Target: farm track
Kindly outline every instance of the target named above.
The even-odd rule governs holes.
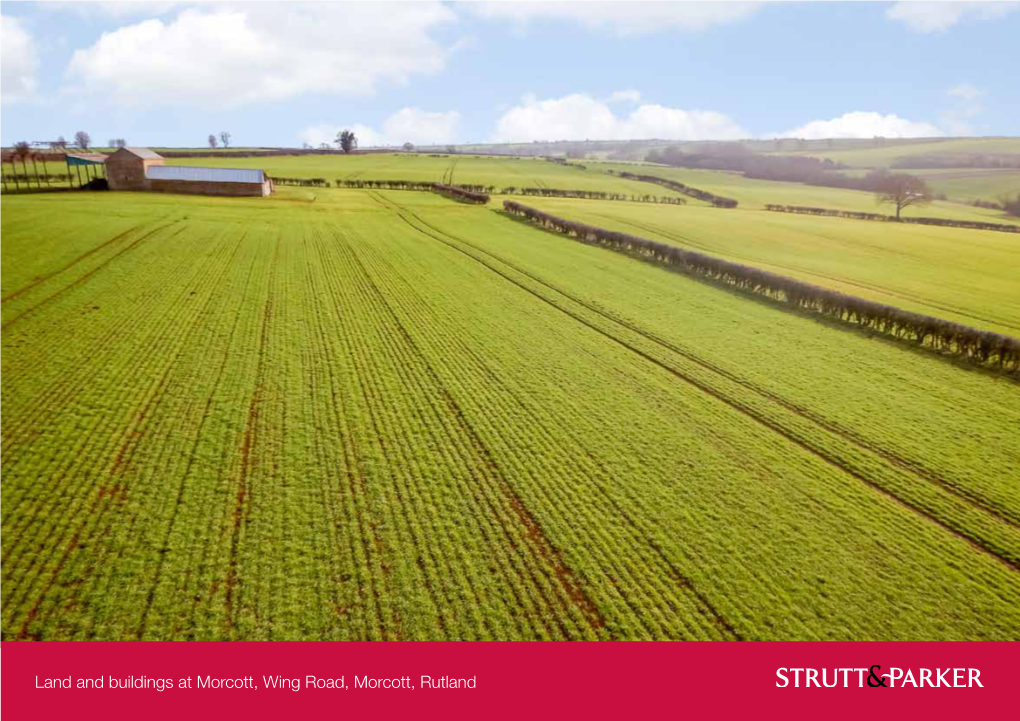
[[[431,364],[428,357],[417,344],[383,292],[378,286],[363,262],[359,261],[364,277],[368,279],[375,293],[375,305],[384,309],[419,362],[410,367],[421,367],[425,373],[425,379],[435,390],[445,408],[438,408],[442,416],[455,419],[457,435],[467,439],[466,445],[453,440],[452,447],[472,447],[474,458],[465,458],[468,468],[475,468],[489,487],[493,487],[496,497],[503,495],[503,501],[493,500],[491,493],[480,499],[480,506],[487,508],[492,517],[499,519],[504,538],[493,540],[492,548],[499,548],[506,544],[517,546],[525,539],[531,540],[529,552],[537,560],[527,563],[528,568],[545,565],[552,567],[562,586],[553,596],[542,594],[549,608],[562,610],[567,597],[582,611],[591,627],[598,628],[604,625],[596,608],[584,594],[569,568],[564,565],[558,551],[552,547],[541,528],[508,483],[506,478],[482,440],[466,418],[464,413]],[[516,517],[522,528],[515,530],[508,528],[502,519]],[[540,588],[543,584],[532,570],[528,570],[529,582]],[[559,631],[565,636],[575,635],[569,628],[561,625]]]
[[[980,315],[963,308],[942,304],[920,295],[875,284],[871,284],[836,276],[829,275],[812,270],[775,262],[760,258],[744,256],[730,252],[722,254],[716,249],[676,233],[654,225],[650,225],[606,215],[594,214],[599,217],[660,235],[688,247],[699,249],[713,255],[733,258],[751,265],[779,268],[846,285],[861,288],[904,300],[917,303],[923,306],[1020,332],[1020,324],[1016,324],[1013,320]]]
[[[1020,533],[1015,521],[989,508],[988,504],[960,494],[956,489],[933,478],[917,474],[917,470],[901,459],[897,466],[921,482],[933,485],[970,509],[973,513],[950,507],[953,516],[947,517],[931,504],[909,496],[901,482],[879,482],[871,478],[843,454],[834,453],[820,443],[813,442],[811,434],[800,431],[762,413],[749,404],[657,358],[544,296],[497,268],[461,248],[456,248],[511,282],[588,326],[746,415],[898,503],[1001,561],[1014,570],[1020,570]],[[555,293],[567,298],[614,324],[623,325],[619,319],[569,294],[463,239],[444,233],[405,208],[401,209],[405,222],[415,228],[405,213],[430,230],[418,230],[453,247],[450,241],[466,245],[524,275]],[[837,428],[831,430],[789,404],[783,404],[821,430],[827,431],[855,445],[857,440]],[[662,345],[658,339],[631,324],[628,329],[674,353],[678,352],[676,348]],[[698,364],[715,373],[720,373],[712,365],[697,359]],[[984,532],[974,530],[970,523],[975,522]],[[985,519],[974,517],[974,513],[985,514]],[[750,390],[761,393],[757,388],[746,386]],[[684,352],[683,357],[691,359],[691,354]],[[875,452],[869,448],[861,448],[868,452]]]
[[[933,469],[927,468],[865,438],[851,429],[829,421],[820,415],[803,406],[794,403],[682,348],[661,336],[654,334],[619,316],[608,312],[554,286],[514,264],[484,250],[478,250],[509,265],[519,272],[585,306],[591,311],[620,324],[666,348],[729,380],[777,403],[833,433],[845,437],[861,448],[873,452],[904,470],[913,473],[921,479],[932,483],[1020,531],[1020,511],[998,506],[975,494],[965,487],[940,475]],[[657,228],[641,226],[627,221],[632,225],[673,237]],[[677,236],[675,240],[687,240]]]
[[[691,595],[694,606],[692,610],[698,615],[705,615],[710,619],[715,619],[709,622],[719,630],[714,633],[709,632],[710,636],[720,633],[731,638],[739,636],[703,596],[699,597],[690,580],[684,581],[685,575],[657,548],[655,543],[650,541],[646,531],[630,518],[628,522],[632,528],[626,535],[632,537],[624,543],[629,545],[636,544],[639,548],[643,548],[642,555],[647,555],[644,562],[653,566],[665,564],[661,572],[664,578],[672,578]],[[625,568],[609,569],[616,563],[610,562],[607,571],[611,577],[621,574],[629,575],[634,572]],[[621,539],[613,540],[608,538],[598,542],[597,548],[614,547],[620,545]],[[664,607],[678,608],[682,601],[676,600],[660,599],[657,603]],[[525,405],[517,398],[518,402],[533,419],[532,423],[542,424],[540,417],[536,417],[530,405]],[[596,528],[609,528],[618,523],[621,516],[617,513],[615,518],[598,524]],[[458,358],[470,347],[461,345],[457,353],[451,352],[443,356],[447,358]],[[568,501],[562,498],[558,500],[549,500],[550,507],[561,507],[564,503],[575,504],[575,500]],[[692,629],[686,633],[691,633],[693,638],[704,637],[706,629]],[[485,407],[498,408],[506,400],[493,400]],[[640,580],[648,575],[635,575],[633,583],[643,585],[648,582]],[[515,478],[528,477],[530,473],[521,469],[514,474]],[[469,369],[457,374],[458,378],[470,375]],[[641,609],[631,608],[634,615],[641,617]],[[571,545],[584,545],[586,541],[578,539]],[[486,376],[493,378],[493,371],[487,370]],[[579,505],[574,514],[584,513]],[[645,630],[654,634],[654,628]],[[622,602],[628,603],[625,597]]]
[[[53,277],[66,271],[83,260],[124,238],[143,227],[141,226],[136,226],[121,233],[78,256],[68,263],[61,267],[53,271],[35,279],[27,285],[0,298],[0,303],[14,299]]]
[[[138,238],[121,250],[102,263],[75,280],[14,317],[0,324],[0,329],[5,329],[27,315],[34,312],[68,291],[80,285],[108,266],[115,260],[136,247],[143,241],[161,231],[180,221],[175,222],[155,229]],[[184,228],[179,228],[171,237],[178,235],[182,232]]]

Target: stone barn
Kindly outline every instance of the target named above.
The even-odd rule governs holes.
[[[273,182],[262,170],[178,166],[167,166],[163,157],[146,148],[128,148],[124,147],[108,156],[105,162],[110,190],[122,190],[232,196],[268,196],[274,191]]]

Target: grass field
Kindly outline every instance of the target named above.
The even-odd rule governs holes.
[[[1020,415],[1016,382],[760,302],[514,221],[490,207],[469,207],[429,193],[284,189],[272,199],[226,199],[110,193],[4,197],[2,221],[3,374],[2,633],[3,639],[390,639],[581,638],[738,639],[1020,639],[1020,448],[1013,442]],[[671,210],[733,223],[743,212],[684,207]],[[563,170],[544,161],[507,161],[544,177]],[[600,213],[637,204],[576,202]],[[756,224],[773,214],[747,211]]]
[[[1020,243],[1014,234],[919,225],[902,225],[739,209],[721,211],[713,208],[653,206],[635,203],[608,203],[556,198],[528,198],[526,203],[554,215],[665,242],[753,266],[887,304],[1015,336],[1020,335]]]

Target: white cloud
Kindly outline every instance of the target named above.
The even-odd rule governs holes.
[[[121,105],[186,105],[215,108],[264,101],[277,101],[308,93],[367,95],[383,82],[402,84],[414,75],[441,71],[451,51],[429,35],[435,28],[456,21],[456,13],[438,2],[402,4],[353,3],[242,4],[183,10],[172,20],[149,19],[103,34],[94,45],[74,53],[67,74],[72,83],[66,91],[102,95]]]
[[[540,100],[532,96],[525,97],[522,102],[506,111],[498,121],[492,140],[499,142],[522,142],[536,140],[615,140],[656,138],[661,139],[735,139],[747,137],[747,133],[726,115],[711,111],[685,110],[652,104],[641,105],[625,116],[618,116],[604,103],[584,94],[573,94],[561,98]]]
[[[376,146],[402,146],[406,141],[417,145],[453,143],[458,141],[460,115],[457,111],[437,112],[430,112],[407,106],[390,116],[383,122],[381,130],[362,125],[342,126],[327,124],[322,124],[305,128],[300,134],[301,139],[313,146],[317,147],[323,142],[332,144],[340,131],[346,127],[354,131],[362,148]]]
[[[938,127],[927,123],[916,122],[901,118],[894,114],[883,115],[875,112],[858,112],[847,113],[839,117],[828,120],[817,120],[775,136],[811,139],[846,138],[865,138],[882,137],[891,138],[938,137],[944,134]]]
[[[512,22],[521,30],[532,22],[553,21],[578,23],[593,31],[609,31],[620,36],[642,35],[674,30],[697,31],[739,20],[755,12],[762,3],[754,2],[486,2],[466,5],[475,13],[485,18]]]
[[[120,1],[97,1],[91,0],[87,2],[80,1],[72,2],[60,1],[39,3],[39,10],[54,12],[68,12],[87,19],[95,19],[110,18],[118,20],[140,17],[151,17],[165,14],[186,4],[196,4],[196,3],[149,1],[144,2]]]
[[[959,98],[966,102],[972,102],[985,93],[970,83],[964,82],[950,89],[947,94],[951,97]]]
[[[641,95],[640,91],[632,89],[627,90],[614,91],[606,101],[608,103],[638,103],[641,99]]]
[[[39,62],[35,40],[25,28],[21,20],[15,17],[0,15],[0,94],[4,103],[15,102],[33,99],[36,93]]]
[[[1020,3],[1016,2],[897,2],[885,12],[888,18],[902,22],[912,31],[924,33],[944,32],[964,19],[987,20],[999,18],[1020,8]]]
[[[946,92],[954,106],[943,114],[941,123],[951,135],[960,136],[965,136],[978,134],[979,130],[974,124],[975,119],[983,112],[984,108],[979,99],[985,95],[984,91],[969,83],[965,82],[951,88]]]

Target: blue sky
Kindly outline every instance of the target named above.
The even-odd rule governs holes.
[[[199,146],[211,132],[231,131],[236,145],[298,145],[331,139],[341,127],[353,127],[365,144],[645,138],[843,137],[1018,134],[1020,3],[483,3],[345,4],[257,3],[3,3],[0,139],[5,146],[19,140],[47,140],[85,130],[99,143],[121,137],[136,145]]]

